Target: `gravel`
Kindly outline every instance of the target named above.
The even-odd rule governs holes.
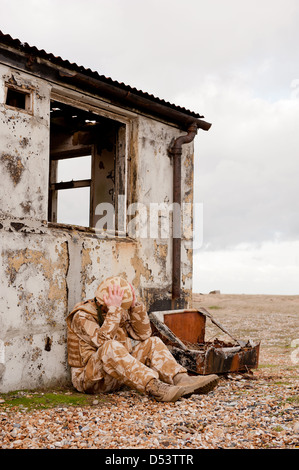
[[[101,395],[96,396],[90,406],[70,406],[30,410],[25,407],[6,407],[3,402],[0,409],[0,440],[2,449],[190,449],[218,449],[299,448],[299,412],[298,379],[294,380],[293,368],[282,373],[265,370],[256,370],[253,375],[231,374],[221,378],[218,388],[206,395],[194,395],[186,399],[182,398],[175,403],[159,403],[144,395],[131,390],[125,390],[109,395],[109,402],[103,401]]]

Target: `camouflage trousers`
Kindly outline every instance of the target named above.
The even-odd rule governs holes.
[[[165,344],[157,337],[150,337],[150,338],[137,344],[133,349],[131,353],[119,342],[114,340],[109,340],[92,355],[89,360],[84,369],[72,369],[72,379],[74,387],[80,391],[88,393],[96,393],[113,391],[119,389],[123,384],[139,391],[144,392],[147,384],[154,378],[160,379],[162,381],[169,384],[173,384],[173,378],[177,373],[186,372],[186,369],[177,363]]]

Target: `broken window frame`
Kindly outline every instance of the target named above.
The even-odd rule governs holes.
[[[30,114],[33,114],[33,91],[29,89],[25,89],[21,86],[13,85],[9,83],[5,83],[5,92],[4,101],[5,105],[8,109],[15,110],[23,112]],[[20,107],[13,105],[7,103],[7,100],[8,94],[10,90],[17,93],[24,95],[25,100],[24,101],[24,107]]]
[[[65,181],[61,182],[57,182],[57,178],[58,162],[65,159],[80,157],[90,155],[93,162],[93,146],[91,146],[86,149],[75,150],[62,152],[50,155],[50,169],[49,192],[49,212],[48,217],[51,222],[57,223],[58,201],[58,191],[78,188],[89,187],[90,191],[89,223],[89,227],[93,227],[93,206],[92,202],[93,186],[93,175],[91,170],[91,179],[73,180]]]
[[[50,224],[72,228],[76,226],[76,228],[94,231],[96,228],[96,217],[95,190],[97,183],[95,176],[96,152],[96,145],[92,144],[81,148],[53,153],[49,152],[49,188],[48,211],[48,220]],[[116,138],[115,151],[115,155],[114,196],[115,228],[114,233],[119,236],[126,237],[127,175],[127,168],[128,130],[129,120],[125,118],[123,119],[110,113],[101,112],[98,108],[86,104],[86,103],[53,93],[50,100],[66,105],[77,108],[82,111],[90,112],[100,117],[108,119],[115,122],[118,127]],[[64,189],[71,189],[77,187],[86,187],[90,186],[90,202],[89,227],[81,227],[74,224],[62,223],[57,223],[57,201],[58,191]],[[91,178],[84,180],[57,182],[57,167],[59,160],[67,158],[73,158],[91,155]],[[126,203],[119,205],[119,196],[121,196]]]

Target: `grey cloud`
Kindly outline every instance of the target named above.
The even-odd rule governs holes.
[[[208,135],[197,137],[195,156],[198,174],[195,193],[197,200],[204,203],[204,242],[211,249],[229,248],[239,243],[260,242],[277,238],[292,240],[298,238],[299,231],[298,214],[298,186],[299,162],[298,158],[299,136],[297,125],[299,113],[299,99],[289,99],[274,103],[263,100],[258,100],[245,93],[232,92],[224,107],[221,99],[227,92],[219,86],[217,95],[208,97],[210,102],[213,125]]]
[[[63,0],[42,0],[15,1],[1,0],[1,29],[5,32],[62,57],[170,101],[203,114],[214,125],[207,134],[200,133],[196,139],[196,165],[195,169],[196,197],[204,203],[204,241],[211,249],[226,248],[245,242],[259,242],[279,236],[284,240],[298,237],[297,177],[298,173],[298,100],[291,98],[291,82],[299,77],[298,53],[299,33],[299,2],[295,0],[211,0],[207,1],[199,0],[152,0],[147,2],[138,0]],[[30,12],[30,21],[24,21]]]

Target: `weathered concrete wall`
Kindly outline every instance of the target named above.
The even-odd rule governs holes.
[[[168,154],[168,149],[171,142],[180,135],[177,129],[147,118],[143,118],[139,120],[138,147],[138,170],[137,197],[139,202],[149,206],[156,203],[166,207],[173,202],[173,163]],[[139,248],[140,256],[143,261],[144,274],[140,281],[140,286],[143,296],[147,301],[149,308],[168,309],[172,306],[171,298],[172,282],[172,227],[170,223],[169,236],[165,237],[160,225],[167,227],[168,221],[166,212],[162,210],[160,218],[151,220],[150,237],[141,239]],[[192,220],[185,219],[185,227],[182,220],[182,242],[181,246],[182,266],[182,294],[181,305],[186,304],[191,301],[192,283],[192,253],[190,257],[190,247],[192,247]],[[183,146],[182,163],[182,202],[192,204],[193,200],[193,144]],[[157,237],[152,237],[155,233],[155,226],[157,230]]]
[[[47,196],[49,155],[49,112],[50,86],[45,82],[0,65],[0,170],[2,178],[0,193],[0,203],[1,213],[16,217],[30,217],[41,220],[46,218],[48,201]],[[5,89],[6,82],[32,92],[32,115],[23,110],[18,112],[4,105]]]
[[[41,235],[40,230],[31,233],[9,232],[9,228],[5,227],[1,234],[1,241],[0,288],[1,292],[0,303],[0,326],[3,355],[2,375],[0,379],[0,389],[4,390],[20,388],[30,388],[58,382],[67,375],[65,348],[65,328],[64,319],[67,306],[67,291],[66,276],[69,264],[67,246],[65,240],[55,239],[45,232]],[[28,223],[28,231],[32,232],[32,224]]]
[[[2,177],[0,189],[0,238],[1,246],[0,269],[0,391],[47,386],[69,382],[69,371],[66,360],[66,331],[65,318],[69,310],[82,299],[92,298],[99,283],[108,276],[118,274],[125,276],[134,286],[149,308],[171,304],[172,263],[172,237],[135,238],[129,237],[100,238],[92,232],[47,223],[49,156],[49,119],[51,86],[45,81],[7,67],[0,65],[0,173]],[[181,133],[175,128],[149,118],[136,116],[132,125],[131,141],[128,145],[129,174],[128,179],[128,203],[137,202],[147,206],[151,203],[172,203],[172,162],[167,152],[170,142]],[[5,83],[11,80],[20,87],[29,87],[33,94],[33,114],[11,109],[4,105],[4,93]],[[192,251],[189,239],[182,241],[182,294],[185,304],[190,300],[192,285]],[[192,202],[193,154],[193,144],[184,146],[182,168],[182,192],[185,202]]]

